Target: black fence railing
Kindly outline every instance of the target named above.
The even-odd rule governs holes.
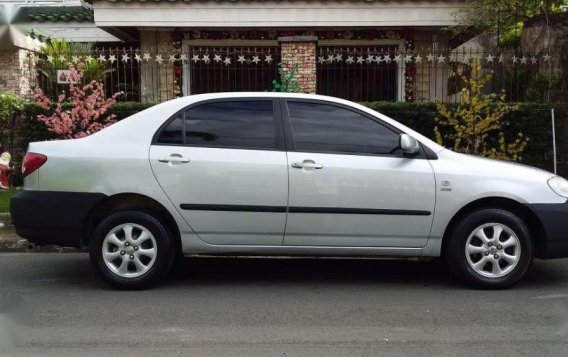
[[[178,51],[171,53],[147,52],[134,48],[97,48],[92,53],[71,55],[55,59],[44,56],[39,60],[37,81],[40,88],[55,100],[60,93],[68,90],[68,84],[57,75],[71,67],[80,67],[84,69],[84,84],[94,79],[104,82],[107,97],[119,91],[123,92],[120,101],[161,102],[184,95],[217,92],[268,91],[272,90],[272,81],[278,77],[278,64],[280,60],[280,47],[191,47],[186,51]]]
[[[491,73],[491,79],[484,88],[485,93],[504,93],[508,101],[547,101],[552,91],[556,96],[567,91],[557,79],[561,75],[555,59],[545,54],[526,54],[510,49],[497,49],[490,51],[461,48],[450,50],[405,50],[395,46],[361,46],[357,47],[333,46],[324,46],[317,49],[317,92],[356,101],[375,101],[379,100],[398,101],[435,101],[456,102],[460,100],[459,92],[468,85],[464,79],[470,78],[473,65],[480,65],[482,74]]]
[[[408,50],[394,45],[382,46],[318,46],[316,52],[316,71],[317,93],[334,96],[356,101],[436,101],[455,102],[460,100],[459,93],[467,85],[463,78],[471,75],[472,66],[477,63],[481,65],[483,73],[492,73],[492,78],[485,88],[486,93],[505,93],[508,101],[547,101],[566,95],[565,81],[559,80],[562,76],[558,59],[542,54],[529,54],[510,49],[481,50],[460,48],[451,50]],[[235,47],[201,46],[163,52],[151,52],[134,48],[116,47],[96,48],[92,52],[51,58],[43,56],[39,59],[37,83],[48,95],[55,99],[63,91],[68,90],[68,84],[58,80],[58,72],[73,66],[84,67],[84,82],[96,79],[104,82],[107,96],[122,90],[121,101],[161,102],[180,96],[211,92],[272,91],[272,80],[278,79],[278,66],[281,56],[279,46]]]

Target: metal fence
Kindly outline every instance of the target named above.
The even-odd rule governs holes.
[[[455,102],[460,100],[459,92],[467,86],[467,79],[471,76],[472,68],[476,63],[480,65],[482,74],[491,74],[491,79],[484,88],[485,93],[504,93],[508,101],[548,101],[551,92],[564,94],[566,90],[558,79],[560,75],[557,60],[546,54],[528,54],[510,49],[496,49],[492,51],[482,51],[478,49],[431,50],[413,51],[401,49],[395,46],[370,46],[349,47],[327,46],[317,48],[317,92],[356,101],[375,101],[380,100],[397,101],[435,101]]]
[[[334,96],[356,101],[373,101],[377,100],[423,102],[438,100],[449,102],[459,101],[459,92],[467,85],[464,79],[471,75],[472,64],[479,63],[484,73],[492,73],[492,79],[485,88],[486,93],[505,93],[508,101],[548,101],[552,96],[561,97],[567,93],[561,77],[559,60],[546,54],[529,54],[510,49],[481,50],[460,48],[451,50],[408,50],[392,46],[319,46],[316,51],[316,71],[317,93]],[[85,69],[85,81],[96,79],[104,81],[107,96],[118,91],[125,92],[119,100],[128,101],[159,102],[186,95],[212,92],[235,91],[272,91],[272,80],[278,79],[278,64],[280,60],[280,50],[279,46],[234,47],[202,46],[185,48],[167,52],[148,52],[135,48],[116,47],[96,48],[91,53],[67,54],[55,59],[43,57],[39,60],[38,83],[43,90],[54,98],[68,88],[68,84],[58,83],[55,72],[59,69],[66,69],[71,65],[83,65]]]
[[[217,92],[268,91],[272,91],[272,81],[278,77],[278,64],[280,60],[280,47],[227,47],[201,46],[171,53],[161,52],[147,52],[134,48],[95,48],[92,53],[68,54],[56,59],[44,56],[40,60],[37,82],[40,88],[54,99],[62,92],[67,90],[69,84],[58,82],[56,73],[72,66],[84,68],[84,83],[97,79],[104,82],[106,95],[110,96],[119,91],[124,92],[119,100],[128,101],[161,102],[184,95]],[[48,66],[49,71],[41,69]]]

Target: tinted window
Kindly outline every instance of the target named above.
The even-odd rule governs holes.
[[[183,122],[181,116],[178,116],[165,127],[160,134],[157,140],[158,144],[183,144],[183,139],[182,135],[183,129]]]
[[[288,107],[296,149],[301,151],[324,152],[360,153],[381,154],[390,154],[397,150],[399,143],[399,135],[390,129],[364,116],[350,110],[331,105],[302,102],[288,102]]]
[[[201,105],[185,112],[185,126],[186,144],[198,146],[217,147],[228,147],[258,149],[270,149],[276,147],[276,131],[274,122],[272,101],[232,101],[228,102],[217,102]]]

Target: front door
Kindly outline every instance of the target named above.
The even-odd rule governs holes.
[[[223,245],[281,245],[285,228],[288,188],[288,170],[281,123],[277,101],[266,99],[217,100],[191,106],[169,121],[157,135],[150,149],[150,160],[155,176],[169,198],[195,232],[207,243]]]
[[[432,223],[435,200],[435,181],[433,171],[424,153],[413,158],[404,156],[398,148],[400,132],[375,118],[351,108],[320,101],[305,101],[287,100],[287,125],[293,136],[292,150],[288,152],[288,162],[290,173],[289,211],[284,244],[294,246],[390,247],[421,247],[426,244]]]

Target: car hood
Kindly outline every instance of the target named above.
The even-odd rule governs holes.
[[[500,160],[458,153],[446,149],[439,153],[438,155],[451,161],[462,170],[464,170],[471,174],[482,176],[486,176],[499,177],[507,179],[524,180],[544,182],[555,175],[545,170],[516,162]]]

